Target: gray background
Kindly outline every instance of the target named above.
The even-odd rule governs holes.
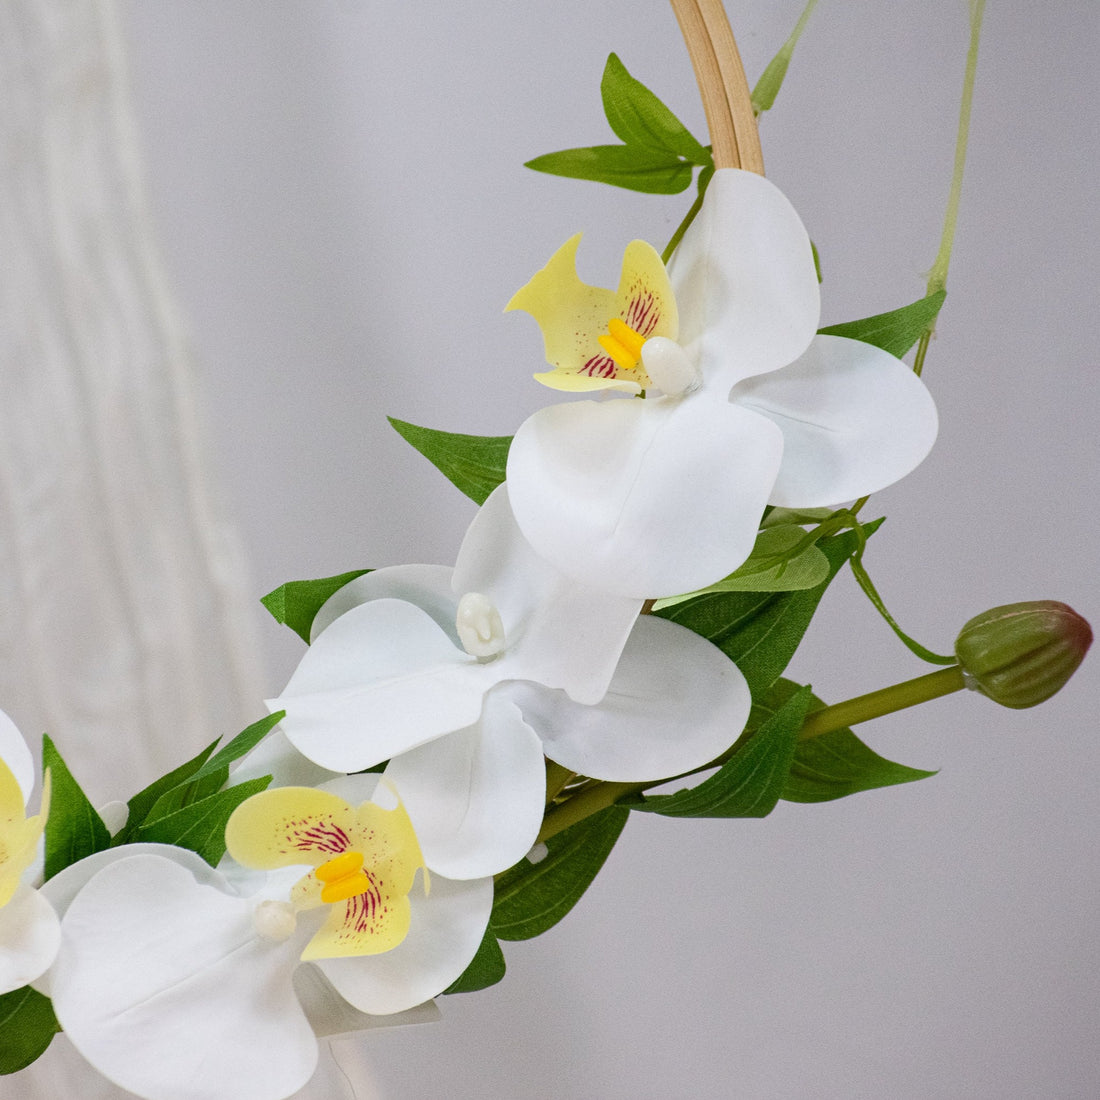
[[[211,432],[226,491],[251,552],[257,596],[287,579],[415,560],[450,562],[474,508],[393,433],[384,415],[469,433],[507,434],[550,396],[528,377],[540,366],[540,341],[529,318],[501,315],[502,305],[567,236],[583,228],[582,276],[612,283],[624,243],[637,235],[662,244],[684,212],[686,199],[649,197],[532,174],[521,163],[543,151],[610,140],[597,97],[603,62],[612,50],[702,135],[695,83],[670,10],[661,0],[435,3],[132,0],[125,8],[134,87],[161,239],[205,375]],[[539,940],[507,946],[508,978],[489,992],[446,999],[442,1025],[372,1034],[367,1049],[384,1096],[620,1098],[1094,1097],[1100,1087],[1097,1000],[1096,657],[1069,688],[1037,712],[1007,712],[977,697],[952,697],[860,730],[881,753],[941,773],[922,783],[819,806],[782,805],[764,822],[633,821],[591,892],[563,923]],[[942,414],[939,446],[919,470],[868,507],[890,515],[867,564],[897,618],[928,645],[944,650],[970,614],[1018,598],[1059,597],[1095,619],[1098,274],[1095,189],[1100,11],[1092,0],[1052,5],[990,0],[982,51],[968,173],[946,309],[925,372]],[[814,15],[778,104],[762,126],[767,172],[797,206],[824,259],[824,324],[886,310],[919,296],[938,243],[967,38],[962,0],[825,0]],[[843,574],[791,669],[831,702],[923,672]],[[794,24],[800,0],[747,0],[729,9],[752,81]],[[281,686],[302,648],[288,631],[263,623],[272,692]]]

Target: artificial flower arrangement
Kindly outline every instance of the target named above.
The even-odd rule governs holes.
[[[765,177],[754,116],[773,104],[806,15],[751,94],[718,0],[673,0],[701,86],[712,143],[705,147],[612,54],[601,83],[605,113],[621,144],[563,151],[530,162],[534,169],[657,193],[698,192],[685,220],[663,252],[638,239],[626,246],[615,290],[585,285],[575,273],[580,236],[570,237],[507,305],[537,321],[548,366],[534,377],[569,398],[541,408],[510,437],[470,437],[393,421],[395,428],[480,506],[451,567],[407,564],[282,585],[263,602],[310,646],[268,715],[219,748],[217,741],[122,804],[94,809],[49,737],[45,739],[39,813],[27,816],[35,768],[13,723],[0,714],[0,1072],[13,1073],[39,1058],[60,1029],[99,1074],[147,1100],[279,1100],[301,1090],[315,1073],[319,1038],[371,1022],[425,1019],[435,997],[485,988],[505,976],[501,941],[528,939],[554,926],[582,897],[633,812],[678,817],[763,817],[782,799],[815,803],[930,775],[877,756],[850,726],[968,686],[1011,708],[1043,702],[1072,675],[1092,640],[1088,624],[1067,606],[1046,600],[995,608],[966,622],[951,656],[929,653],[891,620],[861,561],[880,520],[862,516],[869,496],[912,471],[934,445],[938,418],[921,370],[944,294],[953,213],[925,298],[888,313],[821,330],[817,254],[795,210]],[[831,707],[783,674],[831,581],[846,566],[907,647],[939,670]],[[971,5],[976,42],[981,2]]]

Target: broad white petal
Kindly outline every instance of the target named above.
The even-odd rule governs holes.
[[[780,463],[783,435],[768,419],[700,393],[682,399],[582,402],[546,407],[527,419],[514,438],[508,461],[509,496],[518,525],[537,552],[578,581],[615,594],[642,598],[674,595],[701,588],[729,574],[748,556]]]
[[[702,208],[669,263],[669,273],[676,295],[680,318],[679,342],[699,366],[706,388],[723,393],[741,379],[771,371],[790,363],[806,349],[818,325],[821,298],[809,238],[798,215],[784,195],[764,177],[736,169],[716,171],[707,191]]]
[[[318,611],[311,627],[311,638],[315,638],[338,617],[355,606],[375,599],[392,598],[411,603],[427,612],[449,636],[457,647],[461,646],[455,628],[455,601],[452,595],[450,582],[452,570],[444,565],[408,564],[375,570],[354,579],[331,596]]]
[[[281,696],[266,703],[271,710],[287,710],[280,725],[293,745],[314,762],[333,771],[349,772],[367,768],[442,735],[472,724],[480,714],[483,695],[498,679],[491,664],[483,665],[455,647],[438,625],[422,610],[399,600],[381,599],[356,606],[335,620],[310,646]]]
[[[545,766],[541,741],[524,720],[517,706],[493,692],[488,696],[480,722],[392,759],[384,775],[393,781],[411,819],[429,870],[456,879],[472,879],[499,873],[516,863],[531,849],[542,822],[546,790]]]
[[[731,392],[731,400],[776,422],[784,437],[783,463],[768,503],[781,507],[804,508],[832,505],[883,489],[915,468],[928,453],[936,437],[938,424],[934,401],[922,381],[899,359],[871,345],[840,337],[818,335],[801,358],[779,372],[742,382]]]
[[[299,966],[294,975],[294,985],[298,999],[309,1020],[315,1035],[319,1038],[356,1035],[362,1031],[437,1022],[441,1019],[441,1014],[434,1001],[429,1000],[403,1012],[381,1016],[369,1015],[356,1008],[338,994],[321,971],[311,962]],[[315,1077],[308,1092],[302,1095],[311,1095],[317,1082]],[[329,1094],[321,1092],[317,1095],[324,1100],[331,1100]],[[322,1063],[324,1058],[322,1043]]]
[[[561,689],[580,702],[596,702],[603,695],[643,600],[616,595],[577,581],[537,555],[520,530],[513,515],[506,483],[492,492],[471,523],[459,552],[453,583],[456,596],[473,591],[486,595],[496,606],[504,621],[506,650],[502,658],[501,678],[524,679]]]
[[[51,979],[54,1010],[72,1042],[95,1068],[117,1084],[149,1100],[222,1100],[229,1086],[236,1100],[282,1100],[307,1083],[317,1062],[317,1042],[293,992],[292,977],[301,945],[299,935],[279,944],[262,940],[253,932],[250,903],[196,882],[189,872],[170,860],[144,854],[113,863],[91,879],[71,904],[62,925],[62,945]]]
[[[24,739],[15,724],[5,712],[0,711],[0,759],[13,774],[23,794],[24,804],[28,802],[34,786],[35,770],[32,755]]]
[[[26,985],[43,974],[54,961],[60,941],[60,924],[56,913],[48,901],[33,889],[25,885],[20,885],[8,903],[0,908],[0,994],[7,993]]]
[[[411,921],[408,937],[393,950],[378,955],[318,960],[316,964],[340,994],[361,1011],[379,1016],[405,1011],[441,993],[461,975],[477,952],[487,926],[493,899],[493,881],[489,878],[458,882],[434,874],[429,895],[425,897],[418,882],[410,895]]]
[[[519,704],[527,720],[541,736],[547,757],[585,776],[619,782],[639,782],[672,776],[707,764],[737,740],[748,717],[752,698],[742,673],[717,647],[687,629],[657,617],[641,617],[625,648],[620,665],[604,700],[597,706],[583,708],[560,694],[525,684],[505,684],[498,690]]]

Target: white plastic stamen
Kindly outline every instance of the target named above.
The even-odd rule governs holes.
[[[469,592],[461,597],[457,609],[456,626],[459,637],[466,652],[480,659],[495,657],[505,649],[504,627],[499,612],[487,597],[478,592]]]
[[[258,935],[267,940],[274,942],[283,942],[293,934],[296,928],[296,912],[294,906],[289,902],[273,900],[266,900],[259,903],[253,913],[253,926]]]
[[[696,390],[701,382],[700,373],[679,344],[669,338],[657,336],[647,340],[641,350],[641,359],[646,372],[654,385],[668,396],[680,396]]]

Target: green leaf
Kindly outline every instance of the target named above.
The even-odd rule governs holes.
[[[482,942],[474,958],[464,972],[453,984],[443,991],[446,994],[466,993],[484,989],[501,981],[505,975],[506,967],[504,956],[498,941],[491,931],[487,928]]]
[[[200,769],[195,778],[224,769],[245,755],[258,745],[285,715],[286,711],[277,711],[251,724],[233,738],[223,747]]]
[[[846,337],[868,343],[880,348],[899,358],[907,353],[938,315],[945,299],[947,292],[940,290],[899,309],[854,321],[826,327],[819,330],[821,334]]]
[[[830,567],[828,557],[815,545],[810,545],[795,556],[789,556],[808,534],[802,527],[790,524],[769,527],[759,533],[751,555],[734,573],[704,589],[692,593],[657,600],[654,605],[654,611],[675,605],[693,597],[709,593],[742,591],[761,592],[794,591],[816,587],[828,578]]]
[[[486,437],[445,432],[421,427],[390,417],[389,422],[402,437],[429,460],[458,488],[480,506],[494,489],[504,481],[507,457],[512,436]]]
[[[525,859],[499,877],[496,883],[496,896],[489,928],[501,940],[521,940],[539,935],[561,920],[581,897],[602,866],[618,838],[630,813],[623,806],[612,806],[564,830],[546,842],[548,853],[540,862],[534,864]]]
[[[371,570],[354,570],[338,575],[319,579],[287,582],[261,598],[261,602],[278,622],[292,628],[308,645],[313,621],[320,607],[337,591],[352,580]]]
[[[711,641],[736,663],[746,678],[754,698],[760,697],[780,676],[797,648],[828,585],[859,544],[853,531],[819,540],[817,545],[829,561],[829,576],[815,588],[786,593],[716,593],[700,596],[655,613],[690,629]],[[874,532],[882,520],[862,525],[867,536]]]
[[[806,5],[791,34],[771,61],[753,89],[751,97],[754,112],[757,116],[772,108],[787,72],[796,45],[804,29],[817,0],[808,0]]]
[[[849,729],[845,728],[799,742],[781,796],[784,800],[803,803],[830,801],[862,791],[911,782],[932,776],[936,772],[913,768],[887,760],[874,752]],[[764,701],[754,708],[752,721],[774,712],[802,688],[787,679],[779,679]],[[811,696],[808,714],[826,705],[817,697]]]
[[[631,190],[655,194],[674,194],[686,190],[692,183],[693,167],[670,153],[659,152],[640,145],[601,145],[565,150],[540,156],[526,163],[525,167],[549,174],[604,183]]]
[[[30,987],[26,986],[0,996],[0,1075],[15,1073],[31,1064],[44,1053],[53,1038],[61,1029],[54,1014],[50,1000]]]
[[[681,157],[695,165],[706,167],[713,165],[712,157],[671,111],[651,90],[631,76],[615,53],[608,56],[601,83],[601,93],[605,114],[614,133],[628,146],[639,146]]]
[[[113,838],[112,847],[128,843],[133,832],[148,817],[151,810],[161,797],[189,780],[204,764],[218,743],[214,741],[193,758],[158,779],[127,801],[129,809],[126,826]]]
[[[811,701],[810,689],[805,688],[790,697],[715,773],[700,784],[669,795],[650,795],[639,804],[628,804],[632,810],[654,812],[667,816],[688,817],[764,817],[771,812],[783,792],[797,743],[798,734]]]
[[[45,828],[45,856],[44,879],[48,880],[66,867],[90,855],[110,847],[111,837],[106,827],[64,762],[50,738],[43,736],[43,769],[51,772],[51,793],[48,817]]]
[[[265,789],[271,781],[271,776],[251,780],[212,795],[176,811],[144,823],[134,832],[134,843],[145,842],[170,844],[194,851],[212,866],[216,866],[225,853],[225,826],[232,813],[245,799]]]

